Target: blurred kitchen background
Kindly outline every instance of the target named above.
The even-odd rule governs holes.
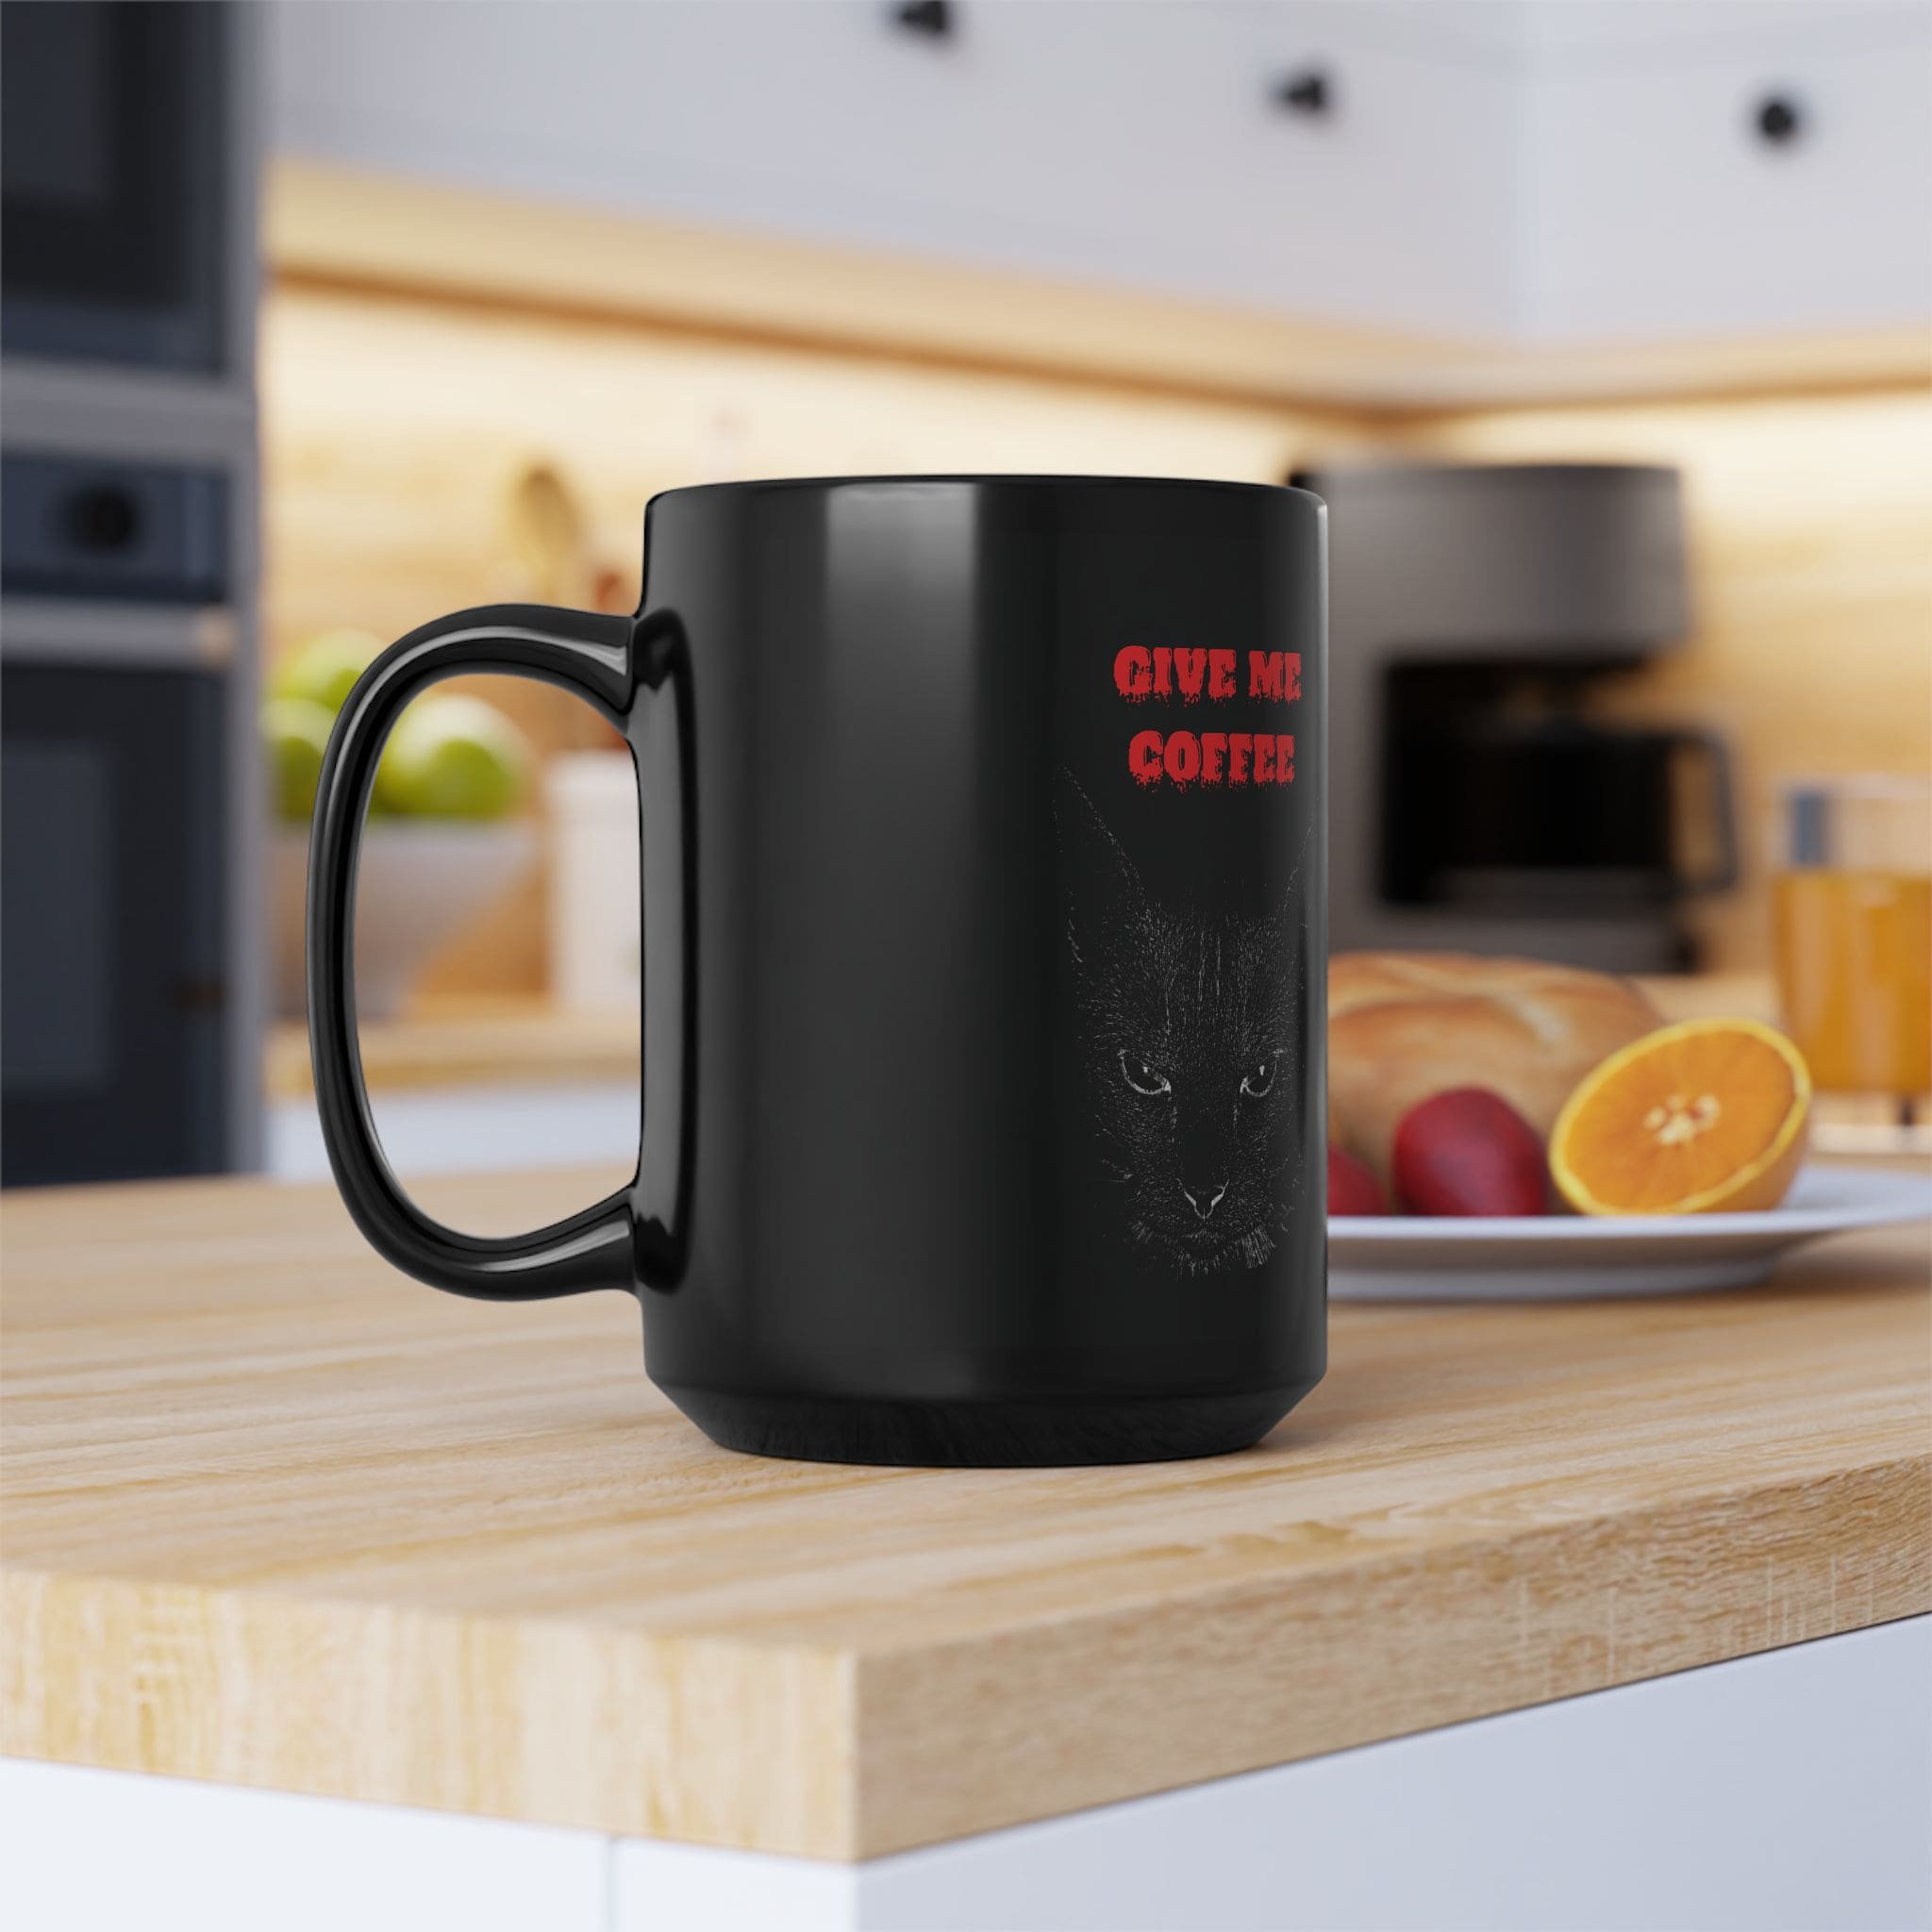
[[[509,598],[631,608],[645,498],[676,485],[785,474],[1046,470],[1307,481],[1332,504],[1336,940],[1524,951],[1682,980],[1678,1004],[1769,1009],[1779,789],[1807,777],[1932,774],[1932,4],[1910,0],[661,0],[642,4],[4,5],[4,1174],[10,1183],[242,1168],[321,1174],[296,985],[305,741],[358,655],[449,608]],[[636,1136],[636,907],[614,885],[637,839],[626,757],[589,711],[546,687],[476,679],[417,748],[366,848],[359,936],[366,1058],[384,1137],[403,1171],[632,1158]]]

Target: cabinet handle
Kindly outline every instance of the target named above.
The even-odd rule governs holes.
[[[175,981],[169,991],[170,1004],[178,1011],[189,1015],[201,1016],[220,1014],[226,1007],[226,990],[224,978],[213,974],[185,975]]]
[[[1757,104],[1754,113],[1754,124],[1760,138],[1768,146],[1785,146],[1795,141],[1804,130],[1804,117],[1798,103],[1787,94],[1775,92],[1765,95]]]
[[[950,38],[957,25],[949,0],[901,0],[891,9],[891,20],[900,29],[936,40]]]
[[[1307,68],[1291,73],[1280,80],[1274,92],[1275,104],[1286,111],[1309,119],[1319,119],[1327,116],[1335,106],[1333,85],[1327,72],[1319,68]]]

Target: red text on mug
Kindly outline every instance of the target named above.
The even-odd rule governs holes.
[[[1301,658],[1298,653],[1249,651],[1244,693],[1241,688],[1239,654],[1229,649],[1128,646],[1117,652],[1112,672],[1117,691],[1131,703],[1178,697],[1183,704],[1246,699],[1279,704],[1292,703],[1301,697]],[[1128,746],[1129,770],[1143,788],[1167,783],[1183,791],[1197,783],[1206,786],[1288,785],[1294,778],[1294,740],[1291,734],[1252,729],[1229,731],[1142,730],[1132,735]]]

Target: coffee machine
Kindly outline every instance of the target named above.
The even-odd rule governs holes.
[[[1617,972],[1682,971],[1695,962],[1684,901],[1735,882],[1736,855],[1726,749],[1710,732],[1606,723],[1596,702],[1621,677],[1678,646],[1687,627],[1686,570],[1678,475],[1665,467],[1567,465],[1365,467],[1307,472],[1291,479],[1323,495],[1330,509],[1330,936],[1335,950],[1441,948],[1525,955]]]

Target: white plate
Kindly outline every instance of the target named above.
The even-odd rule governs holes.
[[[1784,1251],[1824,1235],[1912,1222],[1932,1215],[1932,1178],[1925,1174],[1833,1165],[1806,1167],[1781,1207],[1764,1212],[1645,1217],[1425,1218],[1333,1217],[1329,1224],[1329,1289],[1336,1299],[1512,1301],[1675,1293],[1754,1285],[1766,1280]]]

